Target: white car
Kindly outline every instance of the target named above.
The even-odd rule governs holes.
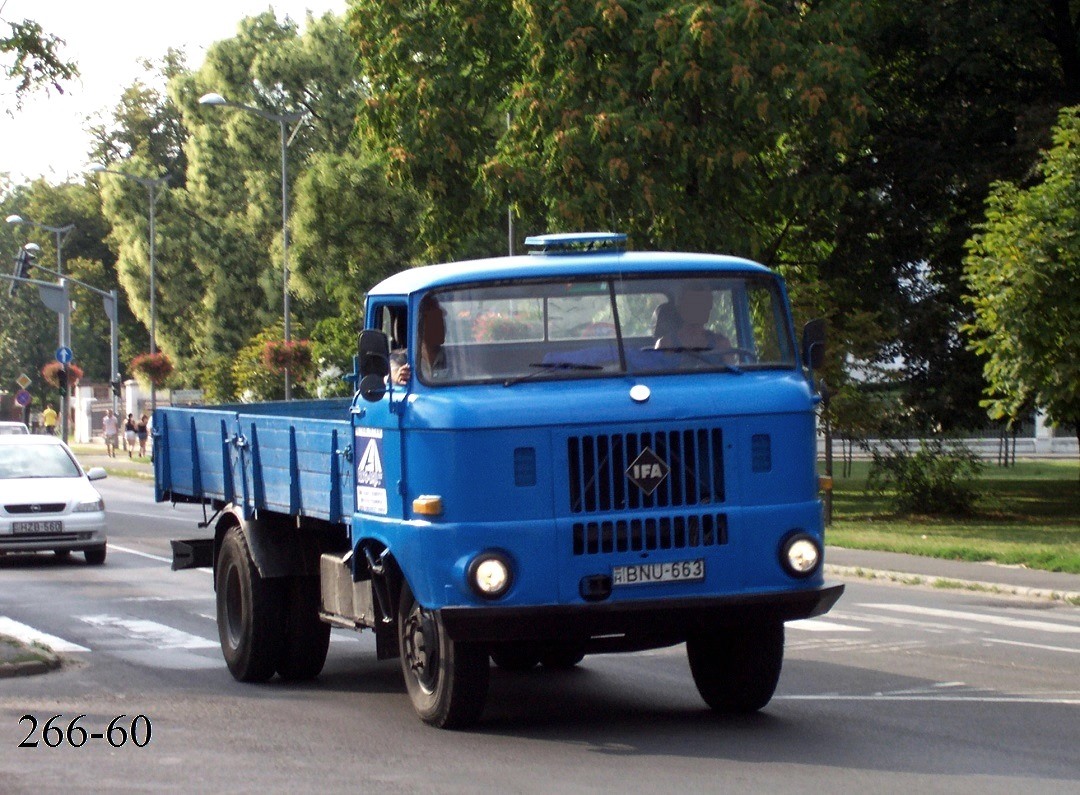
[[[25,435],[29,434],[29,430],[25,424],[21,422],[11,421],[0,421],[0,435],[12,434],[19,435]]]
[[[107,547],[104,501],[90,482],[107,477],[104,469],[96,466],[85,473],[65,443],[56,437],[44,435],[0,435],[0,553],[50,551],[64,557],[74,551],[82,551],[88,564],[99,565],[105,562]]]

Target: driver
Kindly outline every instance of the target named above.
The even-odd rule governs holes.
[[[711,289],[706,285],[699,282],[690,282],[682,286],[676,301],[676,307],[680,323],[676,329],[658,338],[654,348],[658,350],[668,349],[727,352],[733,349],[728,337],[705,328],[713,310],[713,298]],[[730,357],[724,356],[725,361]]]

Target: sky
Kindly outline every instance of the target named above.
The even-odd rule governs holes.
[[[146,58],[158,63],[169,47],[185,50],[188,68],[198,69],[210,44],[234,36],[239,20],[272,8],[279,19],[288,16],[302,25],[308,10],[317,16],[329,11],[343,15],[348,0],[103,0],[0,0],[0,18],[6,21],[36,20],[45,31],[63,39],[62,58],[76,62],[81,76],[63,85],[64,93],[36,91],[25,99],[22,110],[14,110],[14,86],[0,83],[0,173],[7,172],[16,185],[42,176],[54,184],[80,179],[92,164],[86,161],[91,139],[84,129],[91,123],[107,120],[125,88],[137,79],[149,79],[139,62]]]

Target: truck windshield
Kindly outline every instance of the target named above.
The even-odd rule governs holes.
[[[420,335],[443,337],[437,368],[419,367],[421,381],[433,384],[502,382],[509,386],[524,380],[559,380],[605,377],[630,373],[676,373],[741,372],[748,369],[795,368],[794,348],[786,310],[775,278],[755,274],[701,273],[618,279],[525,281],[444,289],[428,295],[421,305],[441,311],[442,330],[429,311],[422,313]]]

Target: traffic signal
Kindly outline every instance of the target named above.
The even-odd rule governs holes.
[[[30,269],[34,261],[33,255],[23,248],[15,258],[15,270],[13,275],[17,279],[25,279],[29,278]],[[20,283],[19,281],[11,281],[9,288],[9,297],[13,297]]]
[[[109,382],[113,395],[118,398],[121,396],[121,382],[120,378],[118,378]]]
[[[68,372],[65,366],[57,371],[58,384],[58,388],[61,395],[66,395],[68,388]]]

